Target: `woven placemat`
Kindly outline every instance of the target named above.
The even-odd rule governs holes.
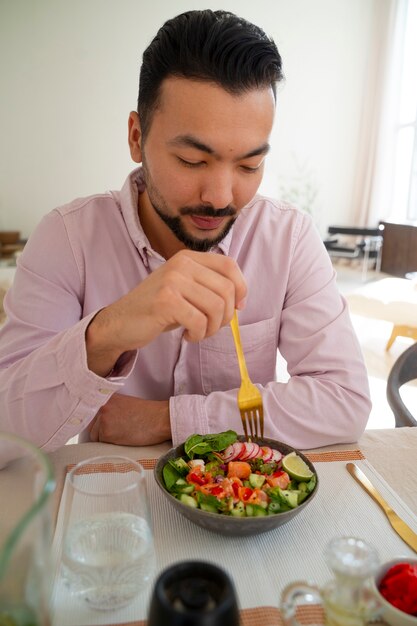
[[[283,626],[284,623],[282,619],[280,610],[274,607],[255,607],[257,608],[244,609],[240,611],[240,626]],[[302,626],[325,625],[324,612],[320,605],[305,605],[297,608],[296,613],[296,619]],[[147,626],[147,620],[142,620],[138,621],[114,624],[113,626]],[[387,626],[386,622],[382,620],[372,621],[372,626]]]
[[[241,626],[284,626],[279,608],[268,606],[260,606],[262,607],[245,608],[240,611],[241,621]],[[360,449],[353,450],[343,450],[313,453],[305,453],[305,456],[314,463],[338,461],[349,461],[362,460],[365,458]],[[316,604],[308,604],[297,607],[297,620],[304,626],[311,626],[314,624],[324,624],[324,615],[322,607]],[[99,466],[92,464],[85,465],[79,473],[86,474],[106,473],[115,471],[122,473],[129,471],[130,467],[128,463],[118,463],[115,465],[110,463]],[[153,470],[156,464],[158,459],[137,459],[137,462],[141,464],[145,470]],[[114,624],[113,626],[146,626],[146,620],[137,620],[133,621]],[[70,471],[76,464],[67,465],[67,471]]]
[[[244,609],[240,611],[241,626],[283,626],[280,610],[274,607],[257,607],[255,608]],[[312,604],[310,605],[304,605],[297,608],[296,615],[298,622],[304,626],[311,626],[314,624],[324,624],[324,612],[320,605]],[[140,620],[131,622],[114,624],[113,626],[147,626],[147,620]]]
[[[323,462],[364,460],[365,457],[361,450],[356,449],[354,450],[343,450],[312,453],[303,453],[312,463]],[[120,472],[127,472],[130,468],[128,464],[118,463],[120,464],[104,464],[99,467],[92,464],[86,465],[80,470],[80,474],[85,474],[102,472],[102,473],[115,471]],[[140,463],[145,470],[150,470],[154,469],[158,459],[137,459],[136,462]],[[66,469],[69,471],[75,467],[75,464],[69,464]]]

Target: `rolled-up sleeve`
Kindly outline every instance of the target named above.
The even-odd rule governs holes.
[[[14,283],[6,295],[5,308],[8,319],[0,334],[0,429],[20,435],[46,450],[55,449],[85,429],[100,407],[109,399],[110,395],[121,388],[135,365],[136,352],[125,354],[108,378],[101,378],[88,369],[85,340],[85,332],[96,311],[82,318],[82,273],[71,249],[62,219],[57,213],[52,213],[43,220],[26,247],[17,267]]]

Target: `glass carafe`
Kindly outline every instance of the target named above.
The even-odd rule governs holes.
[[[27,441],[8,433],[0,432],[0,622],[0,626],[49,626],[49,605],[52,573],[50,560],[51,554],[51,524],[50,497],[55,485],[51,463],[46,455]],[[15,491],[18,486],[19,494]]]
[[[281,605],[283,620],[286,626],[299,626],[296,616],[296,610],[298,603],[306,602],[322,604],[325,616],[325,625],[330,626],[363,626],[366,622],[375,617],[377,608],[374,596],[368,585],[368,581],[377,568],[379,561],[376,550],[363,540],[352,537],[339,537],[332,540],[325,549],[324,558],[333,573],[333,578],[322,589],[304,582],[296,582],[289,585],[283,590]]]

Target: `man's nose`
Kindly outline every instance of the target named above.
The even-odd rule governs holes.
[[[209,205],[216,209],[224,208],[230,205],[233,205],[233,184],[232,175],[226,169],[220,167],[218,171],[214,173],[208,174],[203,183],[201,191],[201,200],[202,204]]]

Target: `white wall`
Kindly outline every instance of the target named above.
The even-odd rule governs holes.
[[[19,230],[27,237],[42,216],[56,206],[83,195],[120,187],[132,166],[126,142],[128,112],[136,107],[138,73],[142,52],[163,22],[174,15],[191,8],[228,9],[262,26],[274,38],[283,57],[286,82],[279,90],[277,122],[272,140],[273,146],[261,191],[276,196],[298,176],[297,161],[307,168],[317,189],[316,220],[323,230],[330,223],[350,223],[352,213],[352,192],[362,107],[366,93],[368,63],[372,51],[374,15],[379,3],[390,0],[226,0],[220,2],[189,0],[151,0],[0,0],[0,230]]]

